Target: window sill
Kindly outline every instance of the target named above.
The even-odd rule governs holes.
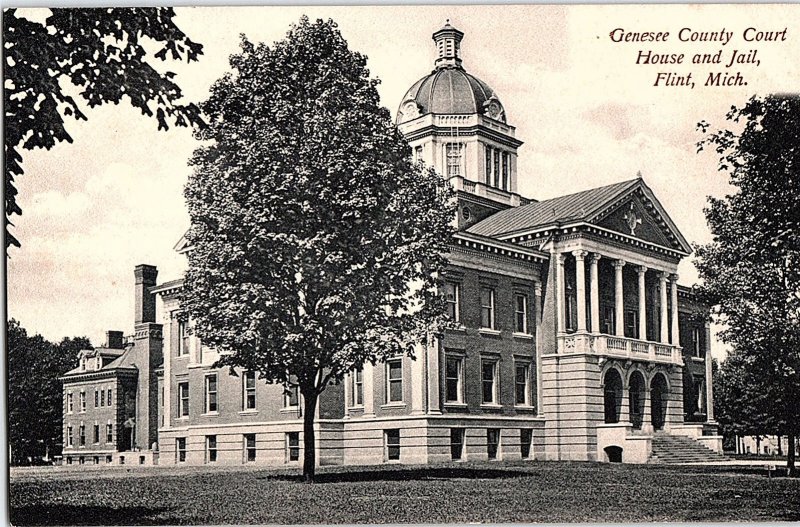
[[[500,404],[496,403],[482,403],[480,408],[489,409],[501,409],[504,407]]]
[[[457,327],[447,328],[448,331],[454,332],[465,333],[467,329],[464,325],[459,323]]]
[[[256,409],[246,409],[248,410],[243,410],[238,412],[239,415],[257,415],[260,411]]]
[[[691,358],[693,362],[705,362],[705,358],[703,357],[692,356]]]
[[[528,333],[523,333],[515,332],[511,335],[515,338],[522,339],[531,340],[533,339],[533,335]]]
[[[219,417],[219,412],[215,411],[216,412],[208,412],[201,414],[201,417]]]
[[[531,405],[516,405],[513,407],[517,410],[528,411],[535,411],[535,407]]]
[[[468,407],[467,403],[461,402],[451,401],[449,402],[445,402],[444,405],[445,408],[466,408]]]
[[[499,336],[501,333],[501,331],[496,329],[488,328],[479,328],[479,333],[484,335]]]
[[[290,407],[285,407],[280,409],[279,412],[283,414],[295,413],[299,413],[300,409],[299,410],[299,406],[294,406]]]
[[[388,403],[381,405],[382,410],[383,409],[400,408],[404,408],[408,405],[407,404],[403,402],[390,402],[392,403]]]
[[[347,407],[348,410],[359,410],[363,411],[364,409],[364,405],[362,404],[358,405],[350,406]]]

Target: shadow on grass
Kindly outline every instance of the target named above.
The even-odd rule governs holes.
[[[15,525],[118,525],[151,524],[180,524],[180,518],[163,517],[159,515],[169,510],[161,508],[137,507],[124,507],[116,508],[104,506],[81,505],[62,505],[49,504],[45,505],[31,505],[20,507],[10,507],[10,524]]]
[[[473,467],[423,467],[419,468],[405,468],[374,470],[366,470],[359,472],[336,472],[318,473],[315,477],[315,483],[342,483],[388,481],[419,481],[442,480],[464,480],[505,479],[527,477],[533,477],[530,472],[516,470]],[[266,480],[303,482],[302,474],[272,474],[257,478]]]

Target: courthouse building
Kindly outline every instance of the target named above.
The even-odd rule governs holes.
[[[722,448],[713,418],[709,328],[705,310],[694,302],[691,290],[678,284],[677,267],[692,249],[642,177],[542,201],[519,195],[517,163],[521,142],[497,92],[465,70],[459,54],[463,33],[448,24],[433,34],[436,56],[433,70],[412,85],[400,102],[396,122],[418,158],[448,177],[458,193],[458,228],[450,246],[446,285],[449,314],[460,326],[416,349],[416,360],[401,356],[375,366],[368,363],[322,393],[315,421],[319,464],[427,463],[454,460],[589,460],[639,463],[713,459]],[[295,387],[268,385],[249,372],[213,368],[218,355],[199,341],[179,315],[182,280],[158,283],[156,268],[142,264],[135,269],[135,332],[125,343],[112,331],[107,347],[81,352],[80,366],[64,376],[64,456],[67,463],[162,464],[290,464],[300,462],[302,447],[302,405]],[[182,239],[175,250],[192,250]]]

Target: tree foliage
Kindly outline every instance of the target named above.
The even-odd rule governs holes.
[[[189,264],[182,302],[202,340],[223,353],[220,364],[256,371],[268,382],[297,384],[304,399],[305,476],[314,479],[313,421],[318,395],[357,366],[409,351],[411,343],[422,341],[443,322],[443,300],[437,294],[438,278],[444,269],[454,210],[452,190],[442,177],[412,161],[410,148],[379,103],[376,80],[369,78],[365,57],[350,50],[333,20],[311,22],[305,17],[272,47],[242,39],[241,53],[230,57],[233,71],[216,82],[202,108],[210,125],[196,134],[209,145],[196,150],[190,164],[195,168],[185,191],[191,218]]]
[[[29,336],[17,320],[11,319],[7,325],[8,351],[8,438],[13,458],[11,463],[22,462],[28,457],[35,458],[48,453],[53,456],[62,441],[63,391],[59,376],[74,367],[78,351],[92,348],[86,337],[65,338],[58,344],[53,344],[39,335]]]
[[[73,142],[66,128],[64,116],[86,121],[87,117],[72,94],[78,93],[90,108],[107,103],[118,104],[125,99],[145,116],[155,116],[160,129],[167,129],[170,121],[178,127],[201,123],[196,105],[180,103],[182,93],[171,72],[161,73],[149,62],[145,46],[150,43],[160,46],[154,54],[154,58],[194,61],[202,52],[202,46],[190,40],[173,22],[174,11],[167,8],[137,8],[77,9],[53,8],[43,24],[18,15],[16,8],[3,12],[3,65],[5,76],[4,92],[6,248],[20,243],[8,230],[12,216],[23,213],[16,201],[15,179],[24,173],[21,149],[50,148],[59,142]]]
[[[723,366],[741,392],[748,392],[741,401],[751,406],[747,412],[764,433],[788,434],[791,439],[800,433],[800,421],[797,410],[800,406],[800,199],[800,97],[771,95],[761,98],[753,97],[741,108],[733,107],[726,117],[734,129],[709,132],[709,125],[703,121],[699,126],[706,136],[699,144],[700,149],[712,147],[719,156],[719,170],[727,174],[734,192],[723,199],[709,198],[709,206],[705,211],[713,237],[712,243],[697,248],[697,266],[704,283],[701,292],[725,327],[721,335],[724,341],[731,343],[736,351],[731,364]],[[769,401],[757,401],[758,397],[766,397]],[[749,418],[740,425],[747,427]],[[790,455],[790,469],[794,460]]]

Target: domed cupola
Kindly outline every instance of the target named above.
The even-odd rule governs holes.
[[[433,35],[438,55],[435,61],[435,69],[412,85],[403,98],[397,113],[397,125],[429,113],[454,115],[481,114],[501,122],[506,122],[505,113],[502,104],[492,89],[484,82],[463,69],[460,54],[460,44],[464,34],[448,23]]]
[[[505,109],[494,91],[484,82],[464,70],[460,54],[460,44],[465,34],[448,23],[433,34],[436,50],[435,67],[433,71],[413,84],[401,100],[396,119],[397,126],[413,149],[415,159],[422,161],[447,177],[453,186],[463,193],[480,196],[480,202],[495,201],[501,206],[518,205],[521,197],[517,194],[517,148],[523,143],[515,138],[515,128],[508,124]]]

